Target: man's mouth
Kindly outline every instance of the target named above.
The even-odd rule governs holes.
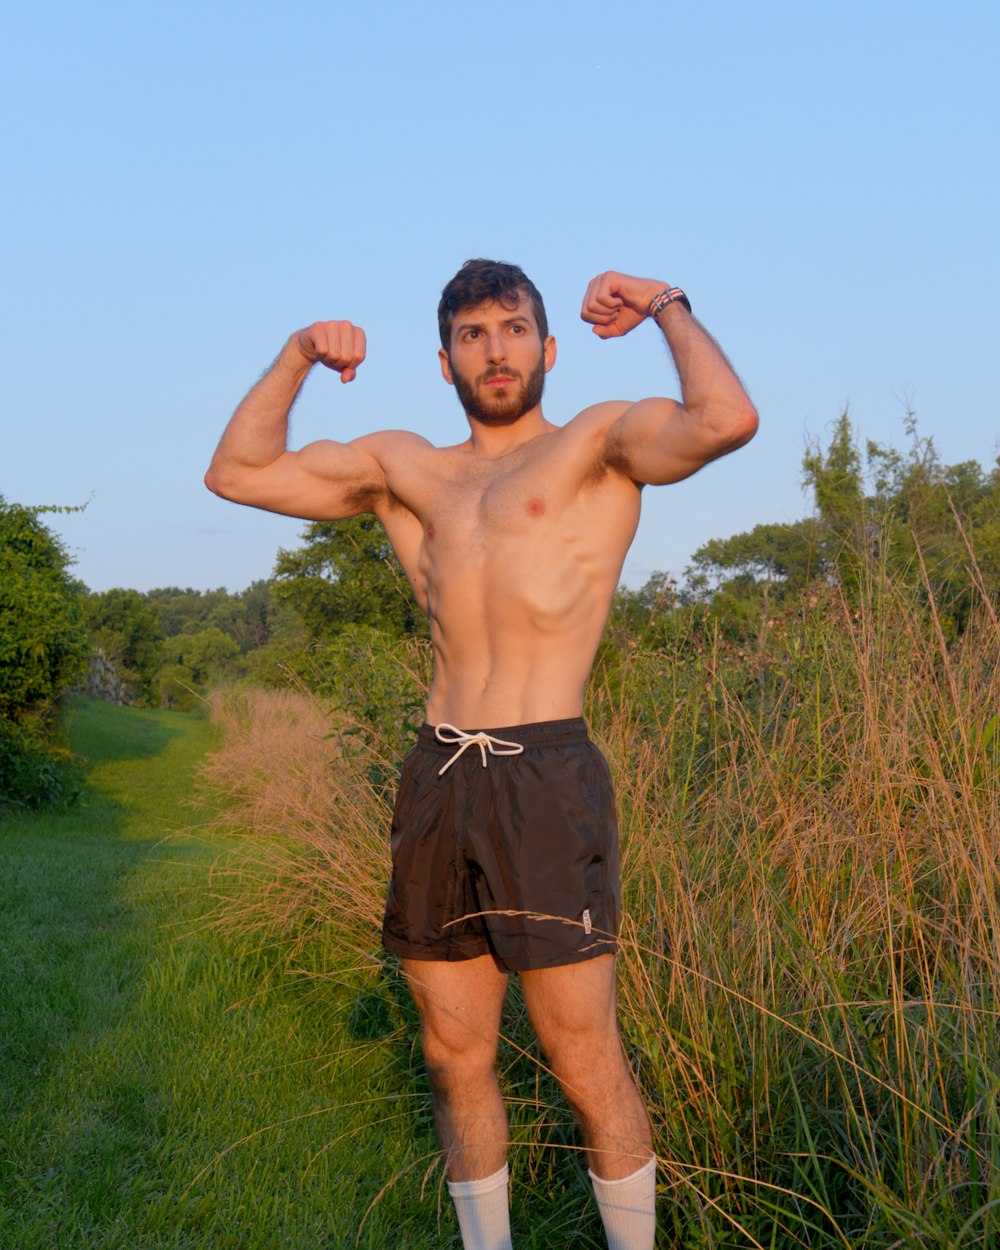
[[[483,379],[484,385],[491,387],[501,388],[509,385],[517,381],[516,377],[509,375],[489,375]]]

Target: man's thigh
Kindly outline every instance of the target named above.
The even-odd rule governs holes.
[[[402,970],[420,1015],[425,1041],[430,1041],[457,1054],[491,1048],[494,1054],[498,1040],[502,1006],[508,982],[508,974],[500,968],[491,954],[467,960],[450,961],[402,959]]]
[[[520,973],[524,999],[534,1029],[544,1052],[551,1056],[567,1047],[580,1046],[601,1048],[610,1043],[617,1047],[617,1029],[615,955],[606,954],[575,963]]]

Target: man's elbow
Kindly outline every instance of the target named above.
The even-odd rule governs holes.
[[[750,399],[727,407],[725,414],[715,422],[715,435],[717,442],[717,456],[725,455],[742,447],[751,441],[757,432],[759,425],[759,420],[757,412]]]
[[[212,463],[204,474],[204,485],[212,492],[217,495],[224,496],[222,485],[218,472]]]
[[[228,473],[213,460],[204,476],[204,485],[213,493],[224,499],[239,502],[239,486],[232,474]]]
[[[759,426],[759,419],[757,411],[751,401],[747,400],[745,404],[741,405],[734,422],[735,428],[734,450],[749,443],[757,433]]]

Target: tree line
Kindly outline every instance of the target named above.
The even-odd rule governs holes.
[[[97,653],[114,666],[132,702],[192,710],[210,689],[223,683],[277,684],[294,678],[329,694],[363,721],[371,703],[395,700],[397,693],[380,659],[403,639],[426,635],[426,624],[379,523],[371,516],[306,525],[300,548],[278,551],[273,575],[238,592],[169,587],[143,592],[123,587],[95,593],[71,576],[71,556],[43,520],[49,509],[7,502],[0,495],[0,802],[43,802],[67,792],[59,734],[59,701],[66,691],[84,685],[91,657]],[[909,415],[903,452],[868,441],[862,452],[846,411],[833,426],[827,446],[809,445],[803,459],[804,482],[813,496],[813,514],[793,523],[763,523],[748,532],[711,540],[696,551],[682,582],[658,572],[639,590],[618,590],[603,649],[606,660],[637,646],[652,649],[682,645],[706,630],[739,648],[833,584],[850,592],[875,557],[891,574],[920,585],[949,640],[962,635],[978,593],[1000,591],[1000,459],[989,471],[973,460],[947,466]]]

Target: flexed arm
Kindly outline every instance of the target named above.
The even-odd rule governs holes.
[[[625,335],[650,316],[654,318],[666,340],[678,372],[682,395],[681,404],[661,398],[643,399],[627,407],[608,430],[608,457],[636,480],[656,485],[681,480],[709,462],[742,446],[752,438],[758,426],[756,410],[724,353],[691,313],[684,297],[668,298],[672,288],[666,283],[608,271],[590,281],[580,314],[602,340]]]
[[[367,510],[386,487],[379,462],[362,441],[343,443],[323,439],[296,452],[287,450],[288,416],[309,371],[318,363],[340,374],[342,383],[352,381],[365,355],[365,332],[348,321],[318,322],[292,335],[268,371],[241,402],[228,424],[204,480],[212,491],[232,501],[308,519],[339,519]]]

